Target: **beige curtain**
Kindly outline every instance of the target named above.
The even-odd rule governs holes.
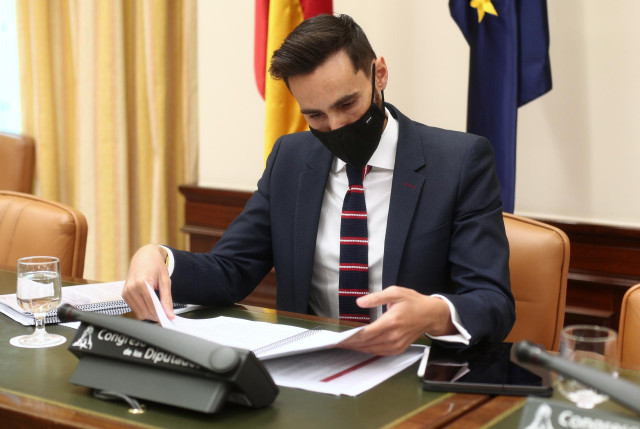
[[[181,248],[185,247],[185,236],[178,230],[183,223],[184,204],[177,189],[181,183],[195,182],[197,145],[196,54],[196,1],[190,0],[17,0],[23,132],[34,137],[36,144],[36,193],[46,198],[63,202],[79,209],[86,215],[90,227],[84,277],[107,281],[124,278],[132,252],[147,242],[164,243]]]

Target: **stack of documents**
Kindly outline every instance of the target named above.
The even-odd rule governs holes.
[[[294,326],[261,322],[225,317],[218,317],[210,319],[188,319],[180,317],[170,320],[165,314],[155,293],[150,290],[160,322],[163,327],[195,336],[223,345],[252,350],[257,357],[262,360],[277,385],[337,395],[355,396],[368,390],[411,365],[420,359],[424,350],[424,346],[414,345],[402,354],[393,356],[378,356],[334,347],[341,342],[365,327],[339,332],[316,329],[310,330]]]
[[[119,282],[89,284],[85,285],[69,286],[62,288],[62,296],[60,304],[66,303],[72,305],[80,310],[112,315],[117,315],[132,311],[121,296],[125,281],[117,281]],[[8,316],[25,326],[34,325],[35,321],[33,314],[21,308],[17,303],[16,294],[8,294],[6,295],[0,295],[0,312]],[[46,324],[55,323],[60,323],[56,309],[46,314],[45,321]]]

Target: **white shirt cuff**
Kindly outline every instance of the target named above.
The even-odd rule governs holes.
[[[158,246],[161,247],[167,251],[167,265],[169,276],[171,276],[174,270],[175,264],[174,256],[173,255],[172,251],[168,247],[161,245]]]
[[[446,302],[450,310],[451,316],[451,321],[458,331],[458,334],[447,335],[439,336],[433,336],[426,334],[430,339],[437,340],[447,342],[455,342],[464,344],[469,346],[469,341],[471,336],[468,332],[464,327],[462,323],[461,319],[457,311],[453,305],[450,300],[445,297],[440,295],[435,294],[431,297],[436,297],[441,299]]]

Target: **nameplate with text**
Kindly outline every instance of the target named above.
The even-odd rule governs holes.
[[[83,323],[68,348],[73,353],[79,357],[84,354],[89,354],[141,364],[155,366],[173,370],[201,375],[203,370],[200,366],[184,358],[154,346],[149,345],[138,339],[104,328]]]
[[[596,409],[585,409],[579,408],[567,402],[548,400],[543,400],[538,398],[530,397],[526,401],[518,429],[547,429],[551,428],[574,429],[640,429],[640,419],[635,419],[631,417],[615,414]]]

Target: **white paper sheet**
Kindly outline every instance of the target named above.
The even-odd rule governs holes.
[[[413,345],[401,355],[393,356],[378,356],[342,349],[334,349],[319,351],[313,353],[286,357],[265,361],[264,363],[274,380],[279,386],[283,386],[336,395],[356,396],[376,386],[419,360],[422,355],[424,346],[418,345]]]

